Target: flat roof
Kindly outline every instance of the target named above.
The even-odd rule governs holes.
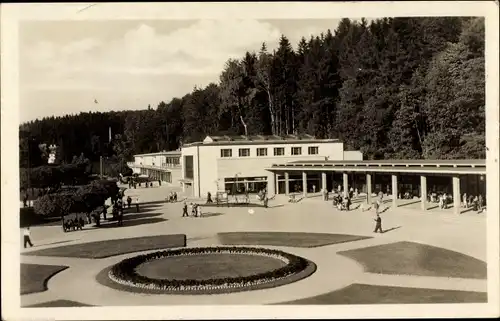
[[[313,144],[336,143],[341,143],[340,139],[327,139],[305,138],[297,139],[299,138],[275,138],[276,136],[267,136],[267,139],[260,139],[252,140],[249,135],[249,139],[229,140],[207,140],[207,139],[202,142],[195,142],[183,145],[186,147],[197,146],[219,146],[242,145],[261,145],[284,144]]]
[[[405,173],[430,173],[453,174],[486,174],[486,160],[482,159],[474,159],[466,160],[462,159],[460,160],[378,160],[356,161],[297,161],[279,164],[274,164],[267,170],[274,171],[278,170],[299,171],[325,171],[348,172],[366,172]]]
[[[148,153],[142,154],[137,154],[133,156],[157,156],[161,155],[172,156],[179,156],[181,155],[181,151],[165,151],[163,152]]]
[[[393,165],[418,165],[422,164],[426,165],[430,165],[434,164],[439,165],[485,165],[487,160],[483,159],[460,159],[438,160],[422,159],[396,160],[389,160],[384,160],[352,160],[332,161],[328,160],[324,161],[323,160],[299,161],[293,161],[288,163],[299,164],[340,164],[338,165],[347,164],[361,164],[365,165],[367,164],[371,165],[376,164]]]

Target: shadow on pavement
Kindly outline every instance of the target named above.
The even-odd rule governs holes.
[[[99,228],[113,228],[126,227],[142,225],[149,224],[154,224],[162,222],[168,221],[167,219],[156,217],[153,217],[149,218],[131,220],[128,220],[124,219],[123,224],[122,226],[119,226],[117,221],[113,221],[102,223],[100,224]]]
[[[407,203],[398,205],[398,207],[403,207],[409,205],[416,204],[422,202],[419,200],[415,200],[417,201],[412,201]]]
[[[224,215],[223,213],[217,212],[215,213],[203,213],[201,217],[202,218],[206,218],[211,217]]]
[[[398,227],[393,227],[382,231],[382,233],[386,233],[400,228],[403,226],[396,226]]]

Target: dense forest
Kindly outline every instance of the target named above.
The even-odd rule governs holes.
[[[322,138],[338,138],[344,141],[347,149],[362,149],[366,159],[395,158],[399,159],[414,158],[432,159],[445,158],[485,158],[485,86],[484,19],[472,17],[426,17],[422,18],[385,18],[371,21],[343,19],[332,33],[330,29],[309,39],[302,38],[295,51],[285,35],[280,38],[278,48],[270,52],[264,42],[258,52],[248,52],[238,60],[228,60],[218,82],[210,84],[204,88],[195,88],[184,96],[143,110],[99,113],[81,113],[75,116],[49,117],[20,125],[20,167],[38,166],[45,162],[44,144],[58,145],[57,162],[70,163],[74,157],[83,154],[94,163],[101,155],[123,168],[124,164],[133,154],[176,149],[184,143],[200,140],[206,135],[285,134],[306,133]],[[108,137],[109,126],[113,133],[111,142]]]

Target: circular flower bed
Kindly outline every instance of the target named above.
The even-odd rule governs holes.
[[[126,259],[101,272],[97,278],[100,283],[122,290],[144,293],[154,293],[159,294],[163,293],[186,294],[212,294],[251,290],[274,287],[297,281],[314,273],[316,266],[311,262],[303,258],[281,251],[261,248],[243,247],[210,247],[206,248],[193,248],[154,252]],[[283,262],[282,267],[269,271],[245,276],[202,279],[191,278],[175,279],[158,279],[139,274],[137,267],[152,261],[181,256],[185,257],[205,255],[216,255],[218,254],[251,255],[273,258]],[[103,279],[103,275],[107,276],[108,282]]]

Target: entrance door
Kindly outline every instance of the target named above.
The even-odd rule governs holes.
[[[193,187],[192,183],[184,183],[185,185],[185,195],[189,197],[189,196],[193,196]]]

